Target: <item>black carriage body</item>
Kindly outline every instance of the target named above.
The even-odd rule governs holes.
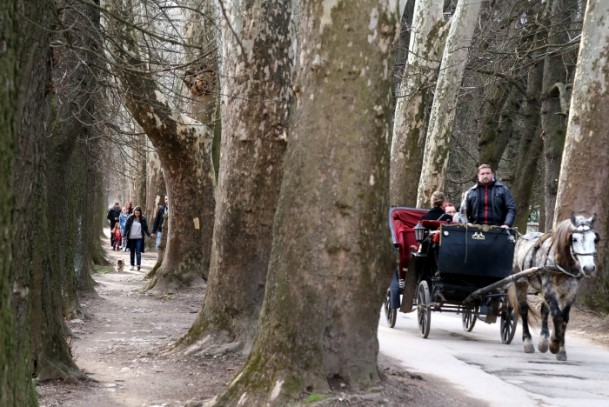
[[[444,300],[453,303],[460,303],[470,294],[477,289],[487,286],[503,279],[511,274],[515,243],[514,232],[499,227],[477,226],[479,225],[470,226],[460,225],[442,225],[439,234],[439,240],[435,254],[436,272],[432,278],[434,294],[441,294]]]

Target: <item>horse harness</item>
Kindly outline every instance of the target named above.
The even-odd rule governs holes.
[[[552,248],[552,243],[547,248],[544,265],[544,268],[552,268],[559,272],[560,272],[578,280],[584,277],[584,274],[577,268],[573,267],[574,273],[568,271],[559,265],[557,264],[548,265],[548,259],[550,259],[550,252]],[[545,232],[531,248],[531,257],[529,263],[529,268],[533,267],[535,258],[538,250],[540,250],[544,243],[552,236],[552,232]],[[572,243],[569,245],[571,257],[576,258],[575,256],[592,256],[596,255],[596,251],[588,253],[579,253],[574,251]],[[573,233],[577,233],[582,234],[583,239],[583,233],[592,229],[587,225],[582,225],[577,227]]]

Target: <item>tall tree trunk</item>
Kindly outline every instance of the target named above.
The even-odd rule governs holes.
[[[280,0],[266,0],[259,3],[242,4],[239,8],[227,8],[222,27],[223,38],[222,93],[228,97],[223,101],[222,116],[223,130],[219,180],[210,273],[204,305],[186,341],[191,342],[204,337],[207,341],[234,342],[249,352],[258,324],[258,318],[264,295],[268,265],[273,239],[272,227],[283,173],[283,158],[286,145],[292,64],[290,54],[290,3]],[[243,12],[250,17],[246,20],[236,18]],[[253,45],[241,48],[243,42]]]
[[[14,177],[17,134],[16,122],[19,109],[27,98],[28,88],[19,86],[20,82],[24,84],[31,84],[30,80],[33,76],[32,67],[37,65],[20,66],[21,55],[31,54],[32,59],[39,57],[40,48],[33,48],[34,42],[20,42],[21,39],[31,39],[31,36],[22,37],[28,32],[21,24],[24,18],[18,18],[19,10],[17,0],[10,0],[0,3],[0,36],[3,40],[2,56],[0,60],[0,107],[0,327],[0,388],[0,405],[10,407],[23,407],[37,406],[35,389],[31,378],[33,371],[28,325],[30,321],[29,299],[32,294],[29,290],[31,280],[25,267],[14,269],[15,254],[12,248],[14,234],[16,230],[13,215],[15,208]],[[28,10],[35,8],[42,11],[40,16],[36,16],[39,24],[35,26],[33,31],[40,36],[48,27],[47,14],[48,8],[42,7],[34,0],[26,0],[18,3]]]
[[[106,129],[97,124],[95,133],[103,137],[95,137],[88,143],[87,148],[90,153],[87,156],[87,180],[86,182],[87,192],[84,209],[81,215],[84,219],[81,223],[80,234],[85,242],[83,254],[84,257],[90,259],[90,266],[97,265],[108,265],[108,261],[105,257],[105,252],[102,248],[100,238],[100,227],[107,225],[107,209],[106,205],[107,201],[105,179],[103,167],[99,162],[108,162],[103,151],[113,150],[108,147],[109,142],[109,138],[104,137]],[[91,224],[84,228],[85,218]],[[101,97],[97,100],[104,100]]]
[[[167,194],[164,179],[161,168],[161,164],[158,155],[151,144],[147,141],[146,166],[146,185],[145,189],[146,193],[146,203],[145,212],[151,227],[160,203],[164,204],[165,195]]]
[[[218,116],[220,88],[218,71],[219,67],[219,40],[216,20],[218,13],[212,0],[188,0],[187,4],[192,7],[192,11],[185,11],[188,17],[186,30],[186,41],[193,47],[186,50],[191,65],[185,72],[183,79],[189,97],[189,114],[197,120],[205,124],[211,129],[215,129]]]
[[[460,0],[452,18],[441,64],[440,72],[433,102],[431,115],[427,133],[423,163],[417,193],[417,207],[430,206],[430,197],[434,190],[443,190],[446,174],[446,170],[456,107],[464,71],[468,58],[468,53],[482,2],[478,0]]]
[[[516,219],[513,226],[518,227],[521,231],[526,232],[528,217],[530,212],[529,208],[532,189],[537,177],[532,175],[537,173],[536,169],[540,161],[543,143],[540,134],[540,98],[543,73],[543,63],[537,63],[530,66],[528,75],[526,101],[523,108],[522,131],[519,142],[512,187],[512,191],[516,207]]]
[[[169,218],[169,235],[162,265],[148,285],[148,289],[167,290],[190,285],[207,278],[211,249],[215,201],[214,193],[215,179],[211,158],[212,134],[207,127],[178,111],[162,92],[151,73],[141,69],[147,65],[147,58],[141,54],[136,30],[111,18],[108,23],[110,31],[121,47],[114,47],[116,62],[113,68],[118,76],[125,91],[125,103],[134,118],[144,130],[157,151],[160,160],[171,205],[172,214]],[[133,21],[133,4],[126,5],[116,0],[113,5],[118,13]]]
[[[133,167],[131,170],[131,184],[130,199],[133,203],[134,206],[142,206],[142,215],[150,219],[151,214],[145,211],[147,207],[146,197],[147,198],[146,190],[148,169],[147,166],[147,139],[145,135],[134,135],[131,141],[132,145],[132,156],[131,158]]]
[[[97,66],[98,58],[94,51],[100,45],[99,26],[99,10],[73,1],[60,1],[59,24],[64,28],[55,34],[53,85],[55,90],[53,131],[47,142],[47,174],[49,185],[54,186],[48,189],[48,208],[49,230],[61,237],[60,244],[50,251],[53,270],[60,276],[61,288],[56,294],[63,298],[64,315],[69,318],[82,317],[83,313],[78,298],[78,290],[94,291],[90,270],[90,251],[82,229],[92,227],[98,230],[98,226],[84,218],[83,208],[87,207],[84,203],[87,197],[88,147],[94,138],[92,134],[94,124],[97,81],[93,66]],[[83,19],[83,14],[89,18]]]
[[[216,177],[219,172],[220,150],[220,144],[222,131],[220,106],[221,94],[219,76],[219,40],[216,20],[219,13],[213,0],[191,0],[194,11],[188,13],[189,18],[187,22],[186,41],[195,47],[187,48],[188,58],[192,65],[186,70],[183,79],[189,94],[189,102],[188,106],[190,115],[213,130],[212,157],[213,166]]]
[[[379,380],[377,365],[379,308],[391,269],[390,246],[378,242],[386,242],[386,220],[388,188],[388,142],[391,105],[391,54],[397,14],[386,1],[371,0],[359,2],[357,7],[347,7],[345,2],[329,5],[318,0],[301,2],[297,39],[299,60],[296,99],[282,185],[274,227],[274,237],[264,302],[256,341],[246,364],[225,392],[217,398],[216,405],[236,405],[240,399],[249,405],[283,406],[300,397],[303,392],[327,392],[334,381],[339,381],[354,389],[370,386]]]
[[[563,53],[558,47],[569,42],[569,29],[576,6],[580,0],[552,0],[552,5],[550,19],[550,28],[547,41],[548,47],[544,62],[544,70],[541,112],[541,123],[543,132],[544,148],[544,190],[546,219],[545,230],[551,230],[554,217],[554,210],[557,192],[561,158],[565,139],[566,123],[569,95],[567,89],[568,73]]]
[[[15,180],[15,226],[13,257],[22,260],[14,263],[14,286],[19,288],[13,296],[15,313],[20,316],[31,315],[31,320],[24,320],[15,328],[16,336],[20,338],[22,332],[28,332],[31,342],[24,341],[25,347],[31,343],[35,376],[40,380],[63,379],[71,376],[82,377],[71,357],[70,350],[64,336],[66,331],[63,320],[60,270],[55,269],[51,257],[51,242],[56,241],[56,236],[51,233],[47,213],[49,202],[47,197],[48,185],[46,146],[51,116],[50,94],[52,90],[50,40],[50,24],[47,12],[49,5],[33,4],[25,10],[24,21],[36,22],[24,25],[22,35],[24,45],[34,47],[37,53],[25,48],[19,65],[25,70],[22,86],[22,97],[19,109]]]
[[[495,90],[492,94],[489,100],[485,100],[485,107],[483,115],[483,125],[480,133],[478,145],[479,149],[479,164],[485,163],[489,164],[496,170],[510,140],[513,135],[513,126],[514,118],[520,107],[521,92],[514,85],[504,83],[495,85]]]
[[[609,72],[606,68],[607,49],[609,49],[609,3],[602,0],[589,0],[585,16],[569,114],[567,131],[560,173],[554,219],[554,225],[570,216],[571,212],[590,214],[596,213],[598,217],[596,225],[600,225],[599,231],[603,237],[609,235],[608,221],[609,213],[606,204],[609,200],[609,126],[607,119],[609,115]],[[588,298],[593,305],[601,305],[608,310],[607,293],[609,289],[608,256],[609,239],[605,238],[599,241],[597,263],[600,267],[597,282],[588,286]]]
[[[404,8],[401,12],[398,41],[395,48],[394,77],[394,84],[393,85],[395,94],[399,94],[400,85],[406,73],[406,65],[408,58],[411,34],[413,30],[414,12],[416,0],[405,0]]]
[[[445,27],[443,12],[443,0],[417,0],[415,4],[409,56],[397,97],[391,146],[390,197],[390,205],[404,205],[415,206],[416,196],[422,163],[429,109],[433,99],[431,88],[437,76],[443,46]]]

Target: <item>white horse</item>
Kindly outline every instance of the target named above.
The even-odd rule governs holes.
[[[542,294],[541,315],[542,323],[538,350],[545,353],[548,349],[561,361],[567,361],[565,346],[565,333],[569,318],[570,309],[576,298],[577,289],[582,278],[594,276],[596,269],[595,261],[596,245],[600,237],[594,230],[595,215],[589,218],[584,216],[571,214],[571,218],[559,223],[555,231],[546,234],[538,233],[527,234],[519,239],[515,247],[513,272],[517,273],[523,270],[535,267],[541,267],[538,273],[528,277],[523,281],[519,281],[509,287],[509,300],[516,313],[521,316],[523,324],[523,332],[524,352],[533,354],[534,348],[528,324],[528,312],[535,317],[540,317],[528,306],[527,295],[530,286],[537,292]],[[548,315],[552,315],[554,329],[551,338],[549,338]]]

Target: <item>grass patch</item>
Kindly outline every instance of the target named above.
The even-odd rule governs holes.
[[[105,274],[111,272],[113,270],[112,267],[105,266],[101,266],[96,270],[98,273]]]
[[[317,402],[323,400],[326,396],[323,394],[317,393],[313,393],[306,397],[304,401],[304,402],[308,404]]]

